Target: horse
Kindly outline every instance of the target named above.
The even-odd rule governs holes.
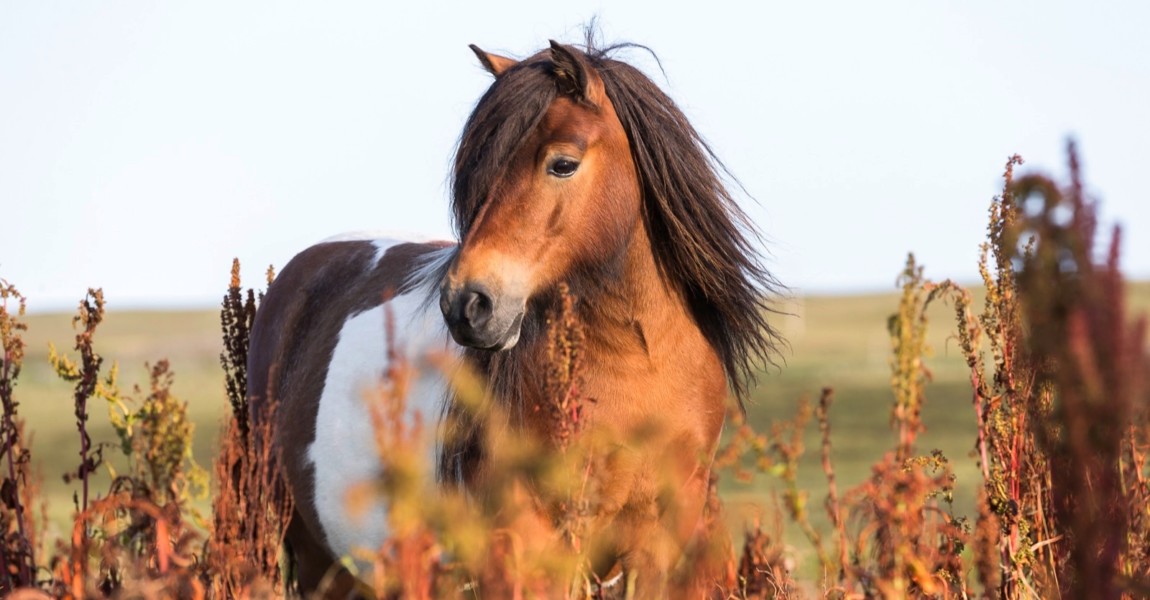
[[[437,440],[435,473],[441,485],[483,496],[496,481],[487,434],[522,435],[548,427],[531,408],[544,402],[547,314],[563,289],[584,335],[581,345],[584,432],[600,439],[637,440],[604,445],[593,529],[609,532],[608,560],[627,574],[641,597],[659,597],[696,532],[707,497],[711,464],[732,395],[741,409],[760,367],[773,361],[780,339],[768,321],[779,284],[763,265],[757,230],[733,198],[729,173],[675,103],[642,71],[614,56],[622,49],[552,43],[522,61],[470,47],[494,80],[467,120],[455,153],[450,207],[458,241],[418,242],[362,236],[330,239],[295,255],[269,287],[252,326],[248,366],[250,402],[254,412],[274,398],[278,404],[271,430],[296,507],[286,532],[303,592],[317,591],[328,572],[341,572],[344,593],[354,584],[336,560],[357,548],[378,549],[387,536],[386,507],[377,503],[365,515],[349,516],[347,490],[381,473],[363,394],[389,367],[383,332],[390,325],[408,357],[444,352],[478,373],[506,422],[493,424],[463,417],[462,402],[440,369],[422,368],[409,394],[408,411],[439,417],[439,430],[455,431]],[[522,530],[530,551],[545,551],[554,538],[549,514],[538,514]],[[655,482],[655,467],[670,470],[670,487]]]

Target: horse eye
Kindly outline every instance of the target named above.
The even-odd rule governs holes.
[[[548,174],[558,177],[564,178],[569,177],[575,173],[579,166],[579,162],[568,158],[557,158],[549,165],[547,170]]]

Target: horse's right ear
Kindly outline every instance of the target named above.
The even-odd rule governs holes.
[[[550,55],[554,66],[554,74],[560,84],[561,91],[589,104],[595,106],[600,106],[605,100],[604,84],[600,78],[585,58],[585,54],[551,39]]]
[[[516,60],[495,54],[485,52],[475,44],[468,45],[478,58],[485,69],[496,78],[500,77],[506,71],[519,63]]]

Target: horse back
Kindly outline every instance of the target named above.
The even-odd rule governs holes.
[[[376,475],[378,459],[370,454],[373,447],[363,431],[366,387],[372,379],[377,384],[386,367],[387,345],[384,310],[396,322],[396,339],[420,351],[446,337],[443,332],[427,331],[443,321],[428,299],[435,259],[449,255],[450,243],[416,243],[387,240],[358,240],[319,243],[294,256],[271,284],[256,315],[251,334],[248,363],[248,394],[253,431],[259,433],[273,399],[276,406],[268,442],[275,444],[298,515],[310,536],[319,541],[333,558],[348,552],[356,543],[372,543],[371,539],[347,539],[347,531],[387,535],[382,525],[357,527],[344,521],[343,498],[352,478]],[[432,400],[424,399],[415,403],[426,411]]]

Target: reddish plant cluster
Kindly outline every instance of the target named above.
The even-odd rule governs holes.
[[[974,313],[971,292],[951,282],[929,283],[911,257],[901,279],[903,293],[898,312],[891,317],[894,446],[862,485],[840,497],[830,456],[829,390],[824,390],[817,414],[823,441],[822,461],[829,488],[826,504],[838,550],[832,564],[820,534],[810,525],[792,468],[802,438],[781,431],[805,427],[810,409],[801,402],[795,420],[775,425],[768,437],[740,425],[718,457],[743,479],[753,474],[748,464],[781,476],[786,512],[814,546],[824,574],[823,594],[832,597],[973,597],[981,594],[1002,598],[1134,598],[1150,593],[1150,545],[1146,453],[1150,445],[1145,317],[1129,318],[1118,260],[1119,229],[1115,228],[1107,254],[1099,262],[1093,251],[1097,209],[1084,193],[1074,147],[1070,148],[1071,183],[1064,188],[1037,174],[1014,180],[1017,155],[1007,161],[1003,193],[991,204],[988,234],[980,266],[987,297],[982,312]],[[960,345],[968,362],[977,432],[975,446],[983,480],[976,520],[954,517],[950,502],[954,479],[943,455],[915,455],[915,438],[923,429],[920,417],[930,376],[923,363],[927,305],[944,298],[954,302]],[[790,597],[764,580],[752,589],[775,589],[773,597]]]

